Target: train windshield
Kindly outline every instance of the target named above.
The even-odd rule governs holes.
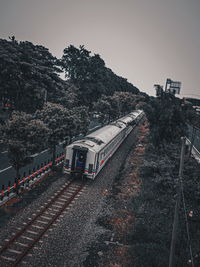
[[[85,169],[86,159],[86,157],[87,151],[83,151],[78,149],[74,149],[73,155],[72,168],[73,171],[83,173]]]
[[[84,157],[83,153],[79,152],[81,153],[77,153],[76,160],[76,167],[78,167],[82,168],[84,163]]]

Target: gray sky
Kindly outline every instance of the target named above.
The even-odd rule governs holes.
[[[17,40],[25,40],[46,46],[52,54],[58,57],[62,56],[63,49],[71,44],[78,46],[83,44],[90,52],[100,54],[106,63],[106,66],[112,69],[116,74],[126,78],[141,90],[151,95],[155,94],[153,86],[156,82],[164,86],[167,77],[182,82],[182,93],[187,94],[200,94],[200,0],[0,0],[0,38],[6,39],[14,34]]]

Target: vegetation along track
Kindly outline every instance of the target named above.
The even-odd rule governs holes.
[[[86,185],[86,183],[77,182],[72,180],[67,183],[56,193],[47,201],[46,205],[41,207],[42,208],[37,214],[33,214],[33,218],[28,218],[29,220],[28,222],[24,222],[24,228],[18,228],[18,232],[9,239],[5,239],[6,243],[1,247],[0,252],[0,266],[16,266],[20,263],[25,264],[24,258],[29,252],[40,240],[45,233],[52,225],[75,198]]]

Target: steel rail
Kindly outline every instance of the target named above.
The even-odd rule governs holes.
[[[13,258],[14,261],[12,266],[17,266],[20,261],[25,257],[30,250],[41,238],[49,228],[61,214],[83,188],[85,186],[85,182],[79,185],[79,186],[66,201],[63,205],[50,220],[46,225],[43,230],[39,233],[38,234],[30,244],[27,244],[28,247],[25,248],[19,256],[15,259]],[[65,192],[68,192],[67,189],[74,185],[74,181],[72,180],[54,197],[49,202],[35,217],[31,220],[16,234],[0,249],[0,256],[10,248],[12,244],[14,244],[16,240],[22,236],[34,223],[38,221],[36,220],[47,211]]]
[[[55,221],[62,213],[66,208],[73,200],[77,195],[83,188],[85,185],[86,184],[81,184],[78,188],[69,199],[52,219],[41,232],[34,240],[17,258],[14,264],[13,263],[13,267],[18,265],[22,260],[34,246],[41,238],[50,227]]]

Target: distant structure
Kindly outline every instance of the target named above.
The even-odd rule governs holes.
[[[181,84],[181,82],[179,81],[172,81],[171,79],[167,78],[165,88],[165,92],[170,93],[174,95],[176,94],[180,94]]]
[[[156,96],[158,97],[162,97],[164,92],[169,94],[176,95],[176,94],[180,94],[181,84],[181,82],[179,81],[172,81],[171,79],[167,78],[166,80],[165,91],[164,91],[163,86],[158,84],[154,84],[154,87],[156,91]]]
[[[188,104],[192,105],[192,106],[195,110],[198,115],[200,115],[200,98],[188,97],[183,97],[183,102],[184,104]]]
[[[154,87],[156,91],[156,96],[158,97],[162,97],[163,93],[163,86],[162,86],[158,84],[154,84]]]

